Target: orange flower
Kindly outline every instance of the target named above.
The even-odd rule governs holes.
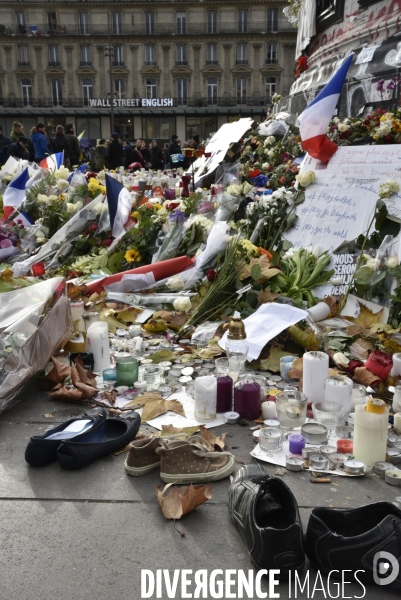
[[[273,258],[272,254],[268,251],[261,247],[258,247],[258,252],[259,250],[260,255],[265,255],[271,260]]]

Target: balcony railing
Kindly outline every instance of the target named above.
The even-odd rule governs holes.
[[[236,64],[239,65],[248,65],[248,59],[236,59]]]
[[[156,66],[156,60],[145,60],[144,63],[145,66]]]
[[[278,61],[277,57],[270,57],[266,58],[266,64],[277,64]]]
[[[175,62],[176,66],[187,66],[188,62],[187,60],[176,60]]]
[[[60,66],[60,60],[55,60],[57,61],[50,61],[48,62],[48,66],[51,67]]]
[[[206,60],[206,65],[218,65],[218,61],[217,59],[215,60]]]
[[[30,61],[18,61],[17,64],[18,67],[29,67],[30,65]]]
[[[92,61],[80,61],[80,62],[79,66],[82,67],[88,67],[92,66]]]

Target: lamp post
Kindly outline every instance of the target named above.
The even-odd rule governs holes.
[[[114,104],[113,106],[114,94],[113,78],[112,67],[112,60],[114,57],[114,48],[111,44],[110,33],[110,11],[108,7],[108,18],[107,16],[108,24],[108,46],[105,46],[104,51],[105,51],[104,56],[109,58],[109,75],[110,81],[109,79],[110,91],[110,125],[111,133],[113,133],[115,128],[114,127]]]

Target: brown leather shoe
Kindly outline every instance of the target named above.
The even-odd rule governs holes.
[[[133,476],[141,476],[151,472],[159,468],[160,464],[160,455],[156,453],[156,449],[160,447],[160,436],[152,436],[132,441],[129,447],[128,454],[124,466],[127,473]],[[172,434],[171,436],[167,436],[163,439],[187,439],[189,435],[183,434]]]

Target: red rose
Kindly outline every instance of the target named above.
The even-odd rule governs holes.
[[[208,281],[212,282],[217,278],[217,274],[216,271],[212,268],[207,271],[206,276],[208,280]]]
[[[170,204],[166,205],[166,209],[170,211],[175,210],[179,205],[179,203],[168,203]]]
[[[280,182],[284,184],[286,181],[285,175],[284,177],[283,175],[280,179]]]
[[[103,245],[108,247],[109,246],[111,245],[113,241],[112,238],[107,238],[103,241]]]
[[[93,232],[97,230],[98,226],[96,223],[94,223],[89,226],[88,230]]]
[[[393,143],[394,139],[393,141],[393,136],[390,134],[389,134],[384,137],[384,141],[387,143]]]

